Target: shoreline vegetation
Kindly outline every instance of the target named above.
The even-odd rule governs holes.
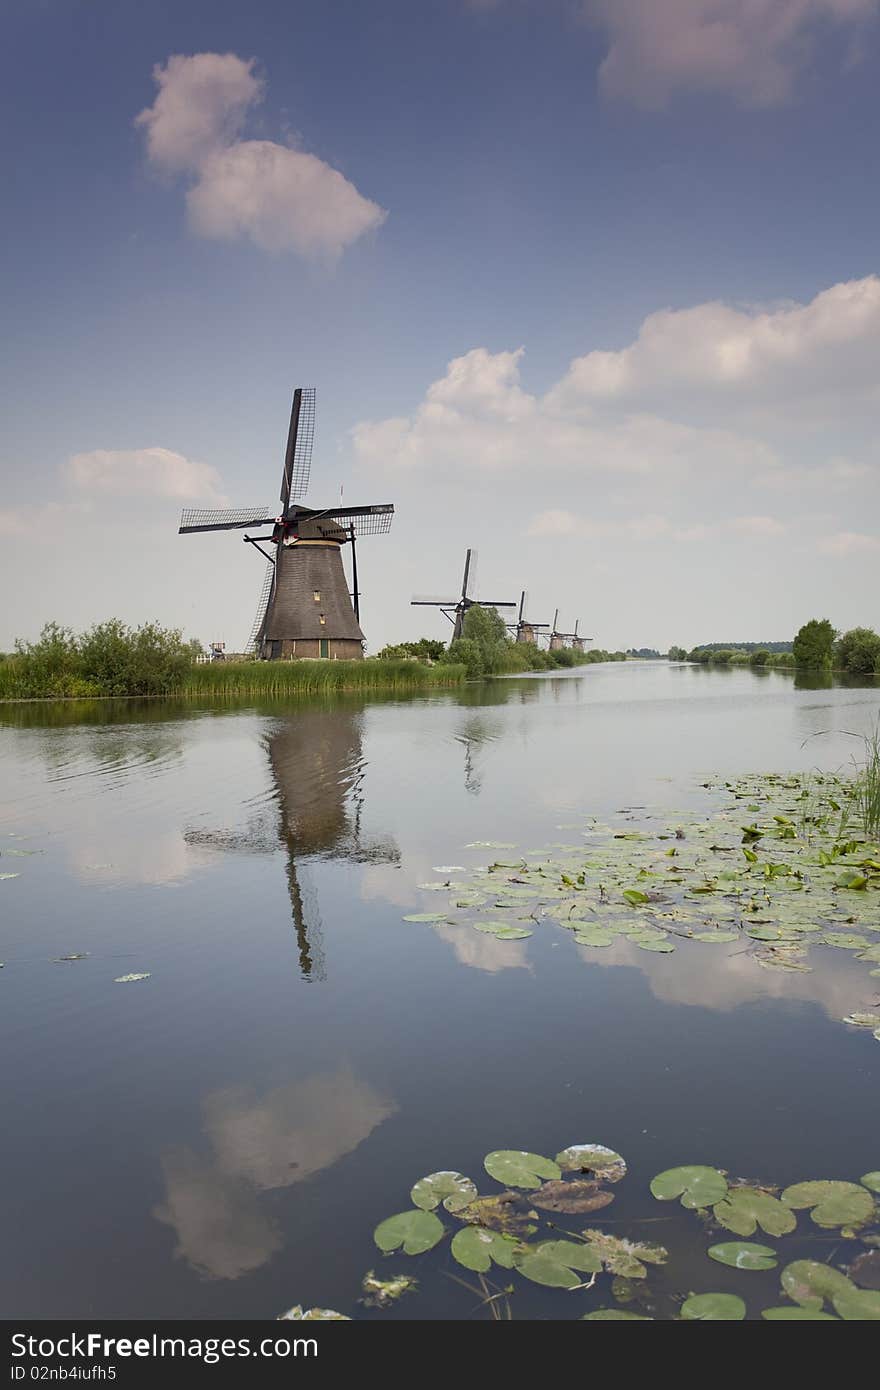
[[[871,628],[858,627],[842,633],[837,632],[828,619],[812,619],[801,627],[791,642],[727,644],[709,643],[693,648],[690,652],[680,647],[669,647],[668,660],[695,664],[723,666],[748,665],[754,668],[763,668],[857,675],[880,675],[880,635]]]
[[[47,624],[36,642],[17,641],[14,653],[0,655],[0,702],[118,698],[221,698],[229,696],[278,696],[338,692],[428,690],[452,687],[471,680],[536,671],[549,671],[608,660],[625,660],[625,653],[581,652],[567,648],[544,652],[532,644],[511,642],[498,614],[475,606],[466,614],[463,636],[449,646],[429,638],[385,648],[378,655],[357,661],[265,661],[254,659],[206,661],[201,643],[184,641],[181,632],[150,622],[134,629],[115,619],[100,623],[80,635],[56,623]]]

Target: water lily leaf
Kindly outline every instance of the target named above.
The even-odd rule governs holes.
[[[515,1268],[533,1282],[550,1287],[572,1288],[583,1283],[583,1273],[598,1273],[601,1269],[601,1260],[588,1246],[565,1240],[545,1241],[535,1247],[525,1247],[516,1255]]]
[[[819,938],[819,944],[853,950],[859,950],[870,947],[868,939],[857,933],[834,932],[826,934]]]
[[[465,866],[461,865],[446,865],[442,866],[433,866],[432,871],[436,873],[445,874],[449,874],[455,872],[466,872]]]
[[[613,1308],[603,1308],[584,1315],[582,1320],[654,1320],[649,1317],[621,1309]]]
[[[871,1028],[872,1029],[880,1027],[880,1014],[869,1012],[854,1012],[842,1018],[844,1023],[854,1026]]]
[[[304,1311],[301,1305],[296,1305],[287,1311],[279,1315],[277,1320],[352,1320],[347,1316],[330,1309],[312,1308]]]
[[[570,1214],[581,1214],[604,1208],[614,1200],[614,1194],[605,1189],[600,1183],[592,1180],[563,1180],[546,1181],[534,1194],[531,1199],[533,1205],[542,1210]]]
[[[664,1264],[668,1255],[665,1248],[645,1243],[634,1242],[596,1230],[585,1230],[583,1234],[601,1263],[611,1273],[629,1278],[644,1278],[647,1274],[646,1264]]]
[[[690,1296],[682,1305],[681,1314],[684,1319],[691,1320],[744,1320],[746,1313],[746,1304],[739,1296],[727,1293],[706,1293]]]
[[[617,1183],[625,1176],[627,1169],[626,1161],[614,1150],[604,1145],[587,1143],[571,1145],[556,1155],[556,1162],[563,1171],[571,1172],[592,1173],[598,1175],[603,1182]]]
[[[816,1225],[827,1228],[859,1226],[870,1219],[874,1210],[874,1200],[870,1193],[861,1185],[849,1182],[822,1180],[799,1183],[788,1187],[781,1193],[781,1202],[795,1209],[812,1209],[811,1216]]]
[[[868,1188],[873,1192],[880,1193],[880,1171],[873,1171],[863,1175],[860,1180],[861,1184]]]
[[[729,943],[740,940],[738,931],[720,930],[718,931],[706,931],[694,932],[691,939],[703,942],[718,943]]]
[[[880,1292],[861,1289],[853,1290],[839,1293],[831,1299],[836,1312],[845,1320],[880,1320]]]
[[[434,1210],[442,1201],[446,1211],[455,1212],[473,1201],[478,1195],[476,1186],[470,1179],[455,1171],[444,1170],[433,1173],[419,1180],[413,1187],[410,1195],[415,1207],[425,1210]]]
[[[681,1197],[681,1205],[689,1209],[698,1209],[712,1206],[726,1196],[728,1185],[722,1174],[715,1168],[697,1165],[691,1165],[666,1170],[655,1176],[650,1185],[651,1194],[659,1200],[670,1200],[676,1197]]]
[[[656,934],[651,936],[631,935],[629,938],[638,948],[658,953],[672,953],[675,948],[673,943]]]
[[[839,1320],[813,1306],[790,1306],[786,1305],[764,1309],[761,1315],[764,1320]]]
[[[746,928],[746,933],[750,938],[763,941],[777,941],[781,939],[781,932],[777,927],[766,925],[751,925]]]
[[[21,875],[16,872],[2,872],[0,875],[0,880],[7,880],[16,878]]]
[[[777,1263],[776,1253],[772,1248],[750,1242],[726,1242],[710,1246],[707,1253],[713,1260],[738,1269],[749,1270],[764,1270],[774,1268]]]
[[[415,1292],[419,1286],[416,1278],[402,1274],[383,1280],[377,1277],[374,1270],[369,1270],[362,1280],[362,1297],[360,1301],[367,1307],[388,1308],[408,1292]]]
[[[393,1216],[380,1223],[374,1231],[374,1241],[383,1252],[388,1253],[401,1248],[405,1254],[414,1255],[422,1253],[434,1247],[442,1238],[445,1232],[443,1224],[433,1212],[414,1209]]]
[[[650,900],[647,894],[642,891],[634,889],[628,889],[623,892],[622,896],[629,904],[634,906],[648,903]]]
[[[519,1241],[509,1236],[470,1224],[457,1232],[451,1243],[451,1254],[461,1265],[476,1272],[487,1272],[493,1262],[507,1269],[513,1269],[515,1253],[520,1249]]]
[[[446,921],[447,913],[414,913],[405,915],[402,920],[406,922],[417,923],[432,923]]]
[[[491,935],[502,940],[516,940],[531,936],[533,934],[531,930],[515,926],[509,923],[503,922],[476,921],[470,924],[477,930],[485,934]]]
[[[725,1199],[712,1208],[717,1221],[727,1229],[741,1236],[751,1236],[758,1226],[768,1235],[777,1237],[788,1233],[796,1228],[796,1218],[790,1208],[771,1195],[759,1189],[741,1188],[730,1188]]]
[[[537,1213],[529,1209],[524,1198],[519,1193],[507,1191],[499,1194],[477,1198],[465,1207],[457,1209],[455,1214],[460,1220],[524,1240],[536,1232]]]
[[[136,982],[151,978],[151,972],[144,973],[132,973],[119,977],[114,980],[115,983]]]
[[[782,1272],[781,1285],[786,1294],[800,1305],[820,1308],[825,1300],[831,1301],[835,1295],[848,1292],[854,1288],[850,1280],[838,1270],[829,1265],[814,1260],[798,1260],[786,1266]]]
[[[880,1249],[874,1249],[861,1253],[849,1267],[849,1276],[860,1287],[873,1290],[880,1290]]]
[[[575,935],[575,940],[577,944],[590,947],[599,948],[610,947],[616,939],[616,932],[600,926],[589,926],[585,929],[579,925]]]
[[[527,1151],[515,1151],[509,1150],[490,1152],[484,1160],[484,1166],[489,1175],[498,1181],[513,1187],[535,1189],[541,1187],[541,1179],[561,1178],[561,1171],[558,1165],[550,1159]]]

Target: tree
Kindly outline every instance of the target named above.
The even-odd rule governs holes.
[[[870,674],[880,671],[880,636],[873,629],[861,627],[850,630],[839,638],[834,649],[834,665],[838,669],[855,674]]]
[[[507,631],[503,620],[495,609],[482,607],[476,603],[467,610],[462,626],[462,638],[473,641],[478,645],[483,665],[483,674],[492,674],[504,669],[504,656],[508,643]]]
[[[830,670],[832,663],[832,656],[836,634],[830,621],[813,619],[804,624],[799,630],[793,642],[793,652],[795,666],[802,669],[819,670]]]
[[[670,646],[667,656],[669,661],[674,661],[678,662],[687,660],[687,652],[684,648],[677,646]]]
[[[767,665],[770,655],[766,649],[758,649],[751,652],[749,656],[749,661],[752,666],[763,667]]]

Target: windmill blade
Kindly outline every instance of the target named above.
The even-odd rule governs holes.
[[[325,517],[335,523],[335,528],[340,526],[347,529],[353,526],[357,537],[372,535],[385,534],[390,530],[394,513],[394,504],[378,504],[370,506],[330,508],[307,518],[320,524],[320,520]]]
[[[524,619],[524,616],[527,594],[525,590],[522,590],[519,608],[518,621],[521,625]]]
[[[232,529],[265,525],[273,525],[277,519],[277,515],[272,515],[270,507],[264,506],[249,510],[241,509],[224,509],[202,510],[189,508],[182,511],[178,533],[185,533]]]
[[[456,607],[461,600],[454,598],[442,598],[435,596],[426,596],[422,595],[413,597],[411,601],[411,605],[450,607]]]
[[[467,548],[461,595],[462,599],[474,599],[476,588],[478,557],[477,549]]]
[[[280,497],[283,511],[287,511],[291,498],[295,500],[304,496],[309,482],[314,435],[316,389],[298,387],[294,392]]]

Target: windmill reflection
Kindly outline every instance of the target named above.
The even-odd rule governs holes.
[[[316,895],[302,861],[343,859],[359,863],[398,863],[400,852],[392,838],[372,835],[362,829],[365,765],[362,748],[362,712],[358,710],[305,708],[281,720],[264,741],[275,789],[277,818],[258,817],[242,832],[190,830],[185,837],[189,844],[256,853],[276,852],[279,840],[287,853],[286,873],[301,974],[306,981],[325,979],[323,929]]]

